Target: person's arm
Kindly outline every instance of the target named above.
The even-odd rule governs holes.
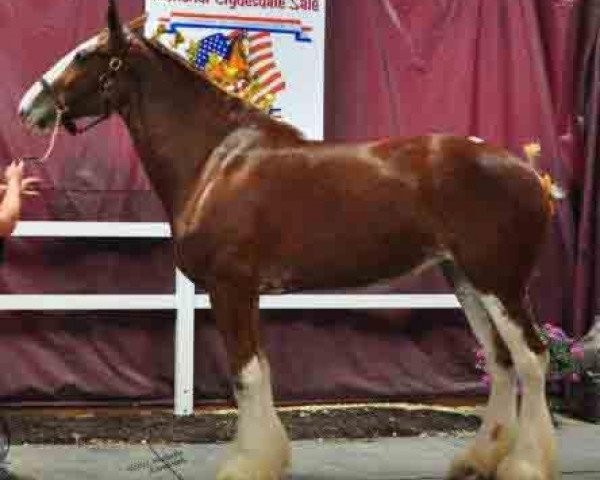
[[[7,181],[5,193],[0,206],[0,236],[5,237],[10,236],[14,230],[20,215],[21,203],[21,184],[23,168],[23,163],[13,162],[6,170],[5,176]]]
[[[23,162],[19,161],[15,161],[8,166],[5,173],[6,181],[5,192],[0,205],[0,237],[7,237],[12,234],[20,217],[21,209],[21,193],[32,195],[36,195],[35,185],[39,179],[33,178],[29,178],[23,179]]]

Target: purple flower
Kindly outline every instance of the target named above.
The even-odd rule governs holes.
[[[544,325],[544,329],[551,340],[556,340],[561,341],[568,340],[568,338],[564,331],[559,327],[550,322],[546,322]]]

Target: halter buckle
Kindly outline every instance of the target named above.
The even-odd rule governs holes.
[[[112,57],[109,62],[109,69],[114,72],[115,72],[119,71],[122,67],[123,63],[123,60],[119,57]]]

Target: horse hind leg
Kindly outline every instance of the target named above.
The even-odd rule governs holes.
[[[500,334],[509,348],[522,388],[518,433],[513,449],[501,462],[496,472],[496,480],[557,480],[560,476],[558,468],[555,436],[545,392],[545,386],[548,357],[547,348],[535,328],[532,315],[523,298],[515,300],[502,300],[496,296],[488,295],[482,298]]]
[[[238,408],[238,419],[236,435],[217,474],[217,480],[281,480],[289,464],[290,458],[290,449],[288,437],[274,407],[269,365],[266,357],[260,349],[258,329],[258,296],[249,286],[240,287],[227,284],[218,284],[211,291],[211,304],[216,317],[217,325],[224,339],[231,370],[234,377],[234,394]]]
[[[512,448],[517,419],[516,398],[517,400],[516,377],[506,345],[501,340],[487,310],[481,300],[481,295],[452,260],[446,259],[441,264],[442,272],[455,291],[470,326],[484,351],[487,368],[491,381],[491,388],[487,406],[482,418],[482,424],[475,438],[466,449],[453,459],[446,477],[449,480],[475,480],[492,478],[499,464]]]

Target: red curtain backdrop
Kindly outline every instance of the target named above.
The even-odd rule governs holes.
[[[583,164],[572,126],[573,19],[581,7],[579,0],[329,0],[328,17],[326,100],[326,137],[338,141],[439,132],[477,136],[507,146],[520,155],[523,143],[541,141],[543,153],[541,167],[568,189],[583,172]],[[277,398],[284,401],[383,398],[414,398],[482,392],[473,364],[475,344],[459,311],[414,312],[400,311],[368,312],[264,312],[266,348],[272,358]],[[0,400],[5,402],[126,401],[166,402],[172,395],[173,363],[173,314],[169,312],[68,313],[64,312],[14,313],[0,313],[0,352],[12,361],[0,371]],[[60,136],[54,156],[44,165],[31,167],[29,172],[43,177],[44,191],[40,198],[26,202],[24,220],[162,221],[163,213],[149,186],[121,122],[115,118],[80,137]],[[0,268],[3,293],[161,293],[173,291],[172,259],[167,242],[143,241],[34,240],[13,238],[7,242],[6,263]],[[104,25],[105,1],[42,2],[23,0],[0,3],[0,23],[5,33],[0,62],[4,88],[0,92],[0,162],[6,164],[14,157],[42,153],[48,140],[29,135],[16,119],[16,106],[25,89],[67,51]],[[559,206],[548,245],[531,285],[539,318],[563,323],[570,331],[582,331],[589,319],[572,314],[575,226],[568,201]],[[195,393],[200,401],[229,399],[229,387],[221,345],[208,312],[197,312]],[[439,273],[435,272],[365,288],[369,291],[416,292],[448,290]],[[133,18],[143,11],[143,0],[119,0],[123,18]]]
[[[575,286],[575,319],[578,326],[589,326],[593,317],[600,315],[600,261],[597,256],[600,239],[600,175],[598,163],[600,148],[598,127],[600,120],[600,0],[585,0],[576,23],[578,32],[576,45],[575,70],[576,74],[573,83],[573,90],[575,94],[575,103],[576,131],[583,145],[583,154],[579,163],[579,174],[573,187],[578,203],[576,211],[578,229]]]

